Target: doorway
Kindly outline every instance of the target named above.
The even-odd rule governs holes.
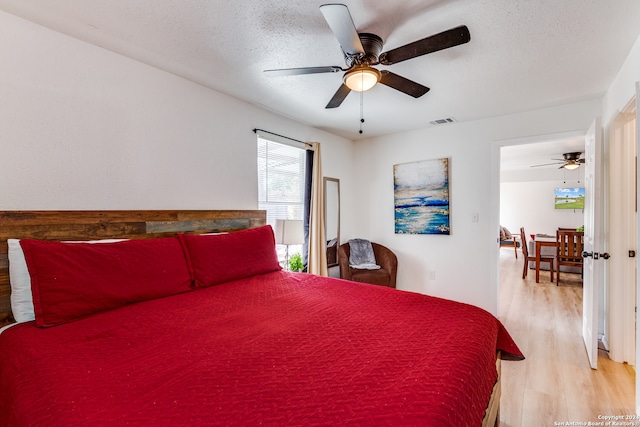
[[[630,162],[631,173],[622,173],[620,181],[633,188],[625,190],[625,199],[632,202],[633,215],[630,220],[633,224],[634,228],[625,228],[624,233],[629,238],[627,247],[623,257],[616,257],[623,260],[628,257],[628,250],[637,250],[638,234],[640,232],[637,228],[637,195],[638,187],[636,183],[638,179],[637,170],[637,123],[635,100],[628,108],[624,110],[625,116],[621,116],[622,122],[621,126],[625,128],[627,141],[624,147],[625,151],[633,148],[632,152],[623,152],[622,157]],[[580,131],[566,133],[499,141],[494,142],[492,149],[492,178],[499,189],[500,177],[501,151],[503,147],[509,147],[539,143],[552,140],[556,141],[578,137],[583,138],[585,133]],[[638,297],[637,290],[640,284],[636,284],[639,279],[636,272],[637,260],[631,259],[632,273],[628,273],[631,278],[629,287],[624,288],[626,293],[624,297],[617,296],[634,305],[631,309],[626,311],[627,318],[617,319],[623,323],[627,329],[626,335],[619,339],[626,340],[627,344],[637,350],[638,340],[629,341],[627,337],[637,334],[636,327],[635,302]],[[611,289],[607,288],[603,296],[600,300],[604,301],[599,314],[601,321],[598,328],[600,332],[604,334],[604,345],[611,346],[609,340],[614,338],[610,335],[611,323],[611,311],[617,315],[622,315],[615,305],[616,310],[608,310],[611,304],[615,304],[614,295],[610,294]],[[490,199],[496,216],[492,226],[498,229],[500,220],[499,213],[500,199],[501,195],[493,192]],[[616,160],[611,158],[604,158],[605,169],[603,172],[605,177],[609,176],[608,164]],[[496,282],[499,287],[499,257],[496,255]],[[607,221],[610,227],[612,221],[617,220],[612,217],[611,211],[607,211]],[[610,178],[605,178],[604,182],[605,188],[611,189]],[[611,280],[610,273],[612,269],[610,264],[606,273],[607,281]],[[634,365],[635,359],[627,356],[629,365]],[[608,155],[612,155],[610,146],[606,146]],[[607,143],[614,137],[610,134],[607,139]],[[611,251],[612,247],[605,247],[604,251]],[[611,238],[607,230],[607,238]],[[629,312],[631,312],[631,320],[629,320]],[[638,354],[636,350],[634,356]]]
[[[539,180],[541,175],[546,177],[546,184],[541,185],[542,191],[547,194],[531,195],[539,200],[530,209],[534,213],[537,222],[532,222],[532,228],[527,229],[527,224],[521,222],[523,218],[514,218],[518,223],[518,227],[525,226],[526,234],[548,234],[554,237],[556,229],[560,227],[577,228],[585,224],[585,218],[582,210],[560,212],[555,210],[555,187],[583,186],[584,180],[583,175],[569,175],[562,167],[564,158],[562,154],[566,152],[585,152],[585,131],[576,131],[556,134],[543,135],[509,140],[496,141],[493,146],[495,159],[498,161],[495,167],[496,174],[495,179],[500,189],[502,162],[502,151],[516,150],[520,149],[529,154],[522,155],[519,166],[524,177],[519,180],[524,182]],[[601,322],[592,328],[599,338],[604,332],[604,325],[603,320],[606,316],[601,289],[600,297],[594,301],[600,301],[600,308],[598,318]],[[502,220],[500,209],[502,194],[498,194],[493,203],[498,207],[497,217]],[[545,157],[535,157],[536,149],[545,153]],[[496,272],[499,285],[499,262],[496,258]],[[597,353],[594,340],[593,348],[590,354]],[[546,164],[543,168],[535,167],[539,164]],[[583,288],[583,302],[584,300],[584,286]],[[556,161],[552,159],[561,159]]]

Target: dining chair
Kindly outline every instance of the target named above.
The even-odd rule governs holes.
[[[499,243],[500,247],[513,247],[514,249],[515,258],[518,259],[517,251],[518,246],[519,248],[520,242],[518,240],[518,236],[511,234],[508,229],[500,225],[500,236]]]
[[[584,232],[579,232],[575,230],[559,229],[556,232],[556,243],[557,252],[556,256],[557,262],[557,277],[556,284],[559,285],[560,275],[560,267],[563,265],[583,268],[583,259],[582,255],[583,249]]]
[[[522,245],[521,244],[524,261],[524,266],[523,271],[522,278],[525,279],[528,273],[528,265],[530,261],[536,262],[536,255],[530,256],[528,250],[528,244],[526,239],[526,235],[524,227],[520,227],[520,233]],[[550,281],[553,282],[554,278],[554,256],[544,256],[540,255],[540,262],[549,262],[550,268]]]

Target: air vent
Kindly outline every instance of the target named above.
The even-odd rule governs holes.
[[[447,118],[435,120],[430,122],[431,125],[440,125],[445,124],[452,123],[456,121],[453,117],[449,117]]]

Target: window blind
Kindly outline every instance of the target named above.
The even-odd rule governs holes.
[[[267,223],[275,227],[275,219],[290,219],[303,220],[305,170],[305,149],[272,141],[258,135],[257,141],[258,147],[258,207],[267,211]]]

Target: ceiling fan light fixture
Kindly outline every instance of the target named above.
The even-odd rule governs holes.
[[[563,167],[568,170],[574,170],[578,168],[579,168],[580,164],[574,161],[570,161],[563,166]]]
[[[379,82],[381,75],[378,70],[370,67],[359,67],[345,73],[343,80],[345,85],[350,89],[354,91],[363,92],[369,90]]]

